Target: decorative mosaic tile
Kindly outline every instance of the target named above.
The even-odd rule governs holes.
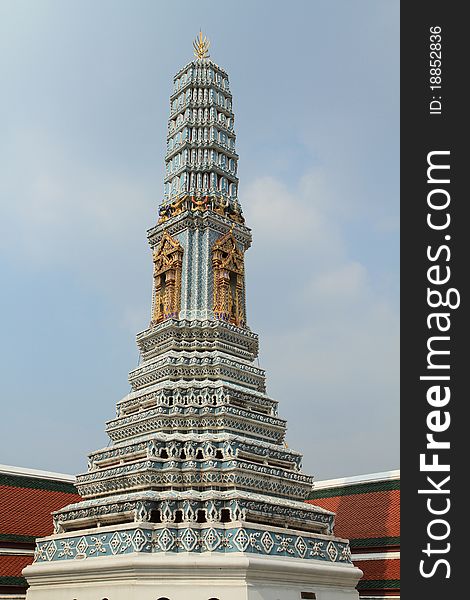
[[[48,562],[109,555],[126,554],[136,552],[140,553],[181,552],[245,552],[273,556],[284,556],[296,558],[321,560],[331,562],[340,561],[351,564],[351,554],[348,544],[342,542],[322,540],[312,535],[287,535],[261,529],[239,527],[227,529],[209,526],[204,528],[190,527],[179,528],[175,527],[165,527],[153,530],[149,529],[133,528],[128,530],[110,531],[96,535],[89,535],[62,537],[56,540],[46,540],[38,542],[34,562]]]

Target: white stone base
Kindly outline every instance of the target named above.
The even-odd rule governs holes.
[[[355,588],[363,572],[351,565],[335,564],[322,561],[258,556],[239,553],[225,555],[206,553],[198,555],[192,553],[144,554],[135,553],[119,556],[37,563],[26,567],[23,572],[30,586],[26,600],[158,600],[162,598],[173,600],[302,600],[301,592],[314,593],[316,600],[357,600],[359,596]]]

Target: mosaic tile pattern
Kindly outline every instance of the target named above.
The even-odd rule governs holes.
[[[351,563],[351,554],[347,543],[314,537],[307,535],[285,534],[267,530],[243,527],[225,528],[209,526],[205,528],[180,527],[164,527],[154,530],[140,528],[66,537],[41,541],[37,545],[35,558],[36,562],[44,562],[136,553],[197,552],[212,552],[231,553],[238,552],[270,556],[278,556],[336,562]]]

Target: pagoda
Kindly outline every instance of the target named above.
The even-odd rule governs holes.
[[[117,403],[116,416],[105,425],[112,444],[89,455],[88,472],[77,476],[76,486],[83,500],[53,513],[54,535],[38,540],[34,563],[23,571],[30,585],[27,600],[291,600],[303,598],[329,600],[358,598],[355,586],[362,572],[353,566],[348,541],[333,536],[334,513],[304,502],[312,488],[312,477],[301,472],[302,455],[285,444],[286,422],[278,414],[278,403],[266,394],[265,373],[257,364],[258,336],[247,326],[244,257],[252,239],[239,202],[233,106],[227,73],[208,57],[209,41],[200,33],[194,42],[195,58],[175,75],[168,126],[164,195],[156,225],[147,232],[154,264],[150,326],[136,336],[141,362],[128,376],[132,391]]]

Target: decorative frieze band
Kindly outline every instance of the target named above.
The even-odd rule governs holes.
[[[186,415],[182,414],[183,409],[176,407],[170,412],[166,412],[162,407],[140,414],[141,418],[135,418],[124,423],[118,419],[108,422],[106,430],[110,438],[114,441],[127,440],[151,433],[162,432],[169,433],[177,429],[183,432],[194,431],[201,433],[212,431],[216,436],[218,432],[230,432],[274,443],[281,443],[284,438],[286,427],[284,422],[274,421],[255,417],[265,417],[254,413],[250,415],[247,411],[228,406],[220,410],[215,414],[211,411],[188,411]]]
[[[82,535],[59,536],[38,541],[35,554],[35,563],[80,559],[89,559],[102,556],[113,556],[134,553],[164,553],[168,552],[185,553],[219,552],[224,553],[244,553],[340,563],[351,564],[351,554],[348,542],[305,534],[277,532],[274,528],[266,529],[251,527],[229,527],[199,526],[189,527],[185,525],[181,527],[155,526],[151,528],[138,527],[105,531]]]
[[[139,473],[133,465],[129,465],[124,469],[112,469],[106,473],[93,473],[89,475],[103,476],[107,475],[106,479],[83,482],[77,481],[77,489],[84,498],[121,492],[131,489],[145,489],[149,487],[156,489],[196,487],[210,488],[214,486],[219,486],[223,488],[236,488],[256,491],[274,496],[288,497],[299,501],[306,496],[311,486],[311,482],[291,481],[287,478],[274,480],[271,476],[260,473],[248,473],[241,469],[233,469],[226,471],[216,468],[216,465],[205,471],[199,471],[192,469],[181,471],[177,469],[167,472],[145,467]],[[142,468],[139,463],[137,467]]]

